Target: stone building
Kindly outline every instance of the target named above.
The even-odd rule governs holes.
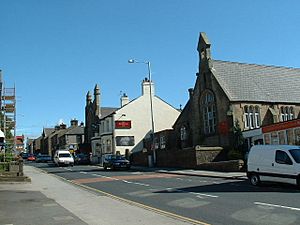
[[[99,129],[99,124],[101,117],[105,116],[109,114],[115,110],[117,108],[107,107],[101,107],[100,98],[100,88],[98,84],[97,83],[94,89],[94,94],[93,98],[89,90],[86,96],[85,117],[85,130],[84,134],[85,134],[84,140],[85,138],[85,143],[89,145],[91,144],[91,139],[95,136]]]
[[[238,141],[236,135],[238,131],[244,132],[272,124],[289,120],[300,118],[300,69],[233,62],[222,61],[213,59],[211,53],[211,45],[205,33],[200,33],[198,45],[199,59],[199,69],[194,88],[189,89],[189,100],[175,124],[174,127],[177,137],[177,146],[182,149],[190,147],[201,146],[219,146],[232,149],[236,147]],[[254,143],[248,143],[248,147],[249,146]],[[248,138],[248,142],[253,140]]]

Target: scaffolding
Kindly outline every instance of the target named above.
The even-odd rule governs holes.
[[[0,70],[0,95],[1,99],[0,103],[1,111],[1,116],[2,120],[1,123],[1,129],[4,133],[5,139],[5,145],[3,150],[1,151],[17,154],[16,149],[16,89],[15,87],[11,88],[6,88],[2,79],[2,75]]]

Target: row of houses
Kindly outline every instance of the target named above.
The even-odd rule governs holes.
[[[69,127],[63,123],[56,126],[52,128],[43,128],[41,136],[35,139],[27,139],[27,145],[28,151],[31,153],[39,154],[39,153],[48,155],[53,156],[56,150],[61,149],[68,149],[73,153],[78,150],[82,146],[84,149],[84,127],[83,123],[78,124],[78,120],[72,119]]]
[[[194,87],[188,89],[189,99],[183,110],[178,110],[156,95],[154,83],[146,78],[141,83],[141,96],[132,100],[125,94],[120,98],[120,107],[102,107],[101,102],[101,94],[99,85],[95,86],[93,96],[89,91],[86,96],[84,136],[81,140],[91,154],[94,163],[99,163],[103,154],[112,153],[130,156],[134,163],[142,165],[147,165],[193,167],[205,162],[228,160],[228,152],[235,150],[246,152],[253,144],[300,144],[300,69],[222,61],[213,59],[211,53],[211,45],[205,33],[201,32],[197,48],[199,55],[199,66]],[[55,147],[62,147],[71,144],[64,141],[59,145],[54,141],[48,144],[44,142],[50,135],[43,132],[42,137],[45,149],[47,145],[48,152]]]

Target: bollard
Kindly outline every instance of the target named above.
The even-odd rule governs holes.
[[[19,169],[18,176],[23,176],[23,165],[24,163],[22,158],[20,158],[18,162],[19,162]]]

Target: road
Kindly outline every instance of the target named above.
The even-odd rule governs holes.
[[[116,196],[120,199],[138,203],[143,207],[154,208],[163,212],[166,212],[186,218],[189,218],[199,224],[230,225],[264,224],[269,225],[294,225],[299,224],[300,218],[300,192],[296,187],[289,185],[268,184],[261,187],[254,187],[249,185],[248,181],[180,175],[138,171],[134,170],[126,171],[104,171],[101,167],[92,166],[56,167],[52,164],[40,163],[30,163],[43,170],[82,186],[87,187],[96,192]]]

